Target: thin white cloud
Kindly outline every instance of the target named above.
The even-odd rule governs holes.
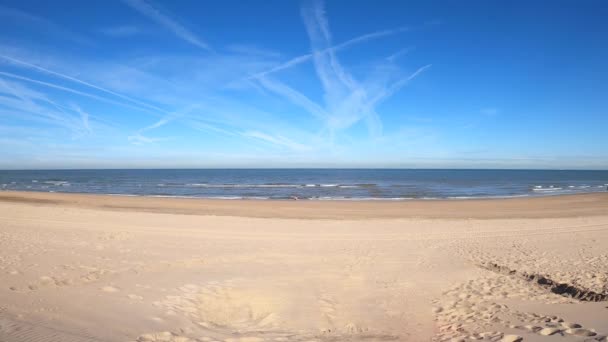
[[[317,118],[326,119],[327,115],[323,108],[318,105],[306,97],[306,96],[292,88],[279,81],[269,79],[268,77],[262,77],[258,79],[258,80],[261,85],[267,89],[277,94],[286,98],[294,104],[303,108]]]
[[[254,86],[227,89],[221,85],[260,70],[267,70],[278,62],[281,54],[251,45],[226,45],[223,53],[186,55],[177,52],[125,60],[54,58],[43,49],[39,53],[20,49],[8,50],[0,48],[0,63],[11,68],[0,72],[0,79],[28,86],[19,92],[21,98],[0,95],[0,105],[9,104],[9,109],[0,108],[0,117],[5,118],[4,113],[11,114],[7,123],[23,124],[19,116],[30,112],[28,120],[69,128],[79,137],[78,132],[98,146],[110,145],[136,149],[132,145],[156,145],[136,150],[151,152],[168,147],[161,143],[167,140],[170,122],[195,130],[174,139],[180,144],[199,139],[216,144],[225,140],[229,156],[235,156],[236,149],[252,150],[284,156],[307,156],[306,152],[323,150],[327,152],[314,157],[321,160],[340,155],[340,151],[352,151],[350,142],[373,143],[374,139],[355,138],[348,129],[359,123],[367,127],[372,137],[383,136],[383,125],[377,105],[391,96],[424,70],[408,76],[392,62],[398,55],[379,61],[380,76],[360,65],[356,78],[337,56],[338,52],[351,46],[405,31],[405,28],[375,32],[357,37],[333,46],[330,27],[321,3],[303,9],[303,17],[310,39],[311,53],[296,58],[283,64],[282,69],[311,61],[320,83],[321,97],[312,87],[300,88],[299,80],[279,78],[286,75],[268,73],[246,80]],[[134,110],[154,115],[153,119],[135,129],[115,126],[109,134],[98,128],[103,116],[122,122],[121,115],[135,115]],[[61,99],[66,97],[61,92],[76,94],[71,101],[77,101],[82,96],[132,110],[105,107],[101,117],[83,107],[64,106]],[[155,8],[146,0],[124,0],[128,3]],[[265,96],[276,96],[287,103],[261,98],[255,89]],[[293,115],[300,109],[311,115],[295,119]],[[199,144],[192,143],[191,149],[205,149]]]
[[[353,78],[346,73],[337,59],[334,50],[329,48],[332,44],[327,20],[322,1],[313,1],[311,6],[302,6],[302,15],[308,34],[313,52],[313,60],[316,72],[320,80],[325,91],[326,101],[331,102],[337,100],[336,98],[345,94],[338,94],[338,92],[346,92],[354,90],[357,86]]]
[[[16,58],[0,54],[0,58],[2,58],[18,65],[26,67],[30,69],[45,73],[62,78],[84,85],[88,87],[93,88],[118,97],[125,100],[132,102],[141,106],[154,110],[159,111],[164,113],[165,111],[160,108],[143,102],[133,98],[110,90],[94,84],[82,80],[75,77],[71,76],[48,69]]]
[[[73,89],[48,82],[37,80],[14,74],[0,71],[0,75],[11,78],[29,82],[47,87],[56,89],[86,97],[92,98],[100,101],[124,107],[146,112],[151,112],[144,108],[143,108],[109,99],[92,94]]]
[[[321,53],[337,52],[341,50],[355,45],[360,43],[408,31],[408,27],[402,27],[398,28],[378,31],[362,35],[351,39],[337,45],[328,47],[319,51]],[[254,79],[293,67],[312,60],[314,55],[313,52],[295,57],[287,61],[265,71],[260,72],[250,76],[246,79]]]
[[[74,104],[73,105],[74,110],[80,115],[80,116],[84,130],[88,133],[92,133],[91,127],[89,121],[89,113],[82,110],[78,105]]]
[[[375,105],[388,98],[394,94],[406,85],[415,78],[424,72],[433,65],[429,64],[422,67],[418,68],[415,72],[410,75],[395,82],[391,86],[384,90],[380,91],[378,95],[372,99],[371,104]]]
[[[256,139],[279,146],[288,148],[292,150],[299,151],[307,151],[311,149],[311,147],[307,145],[299,143],[287,138],[280,135],[272,135],[265,133],[257,131],[247,131],[242,133],[242,136]]]
[[[237,133],[221,128],[216,125],[211,124],[207,122],[200,118],[191,117],[186,119],[182,120],[184,122],[192,128],[200,131],[217,133],[221,135],[232,136],[234,137],[238,135]]]
[[[167,116],[160,119],[160,120],[153,124],[149,126],[143,128],[140,132],[146,131],[158,128],[165,125],[170,122],[174,120],[176,118],[173,116]]]
[[[146,132],[157,129],[179,119],[180,122],[193,129],[200,131],[216,133],[221,135],[230,136],[238,136],[239,134],[229,130],[218,127],[218,125],[207,122],[202,118],[190,114],[195,110],[200,108],[198,105],[192,105],[183,110],[170,113],[154,123],[139,130],[132,135],[128,137],[128,140],[135,144],[140,145],[165,141],[170,139],[166,138],[151,138],[142,134]]]
[[[179,112],[172,112],[163,117],[159,120],[152,124],[140,129],[134,134],[128,137],[128,140],[136,144],[142,144],[147,143],[158,142],[167,139],[161,138],[150,138],[143,135],[143,133],[152,130],[159,128],[173,121],[185,113]],[[191,110],[193,106],[190,107],[183,112],[187,112]]]
[[[146,144],[155,143],[168,140],[167,138],[157,138],[147,137],[142,135],[138,133],[135,134],[130,136],[128,136],[128,140],[135,145],[141,145]]]
[[[177,21],[171,18],[166,14],[162,13],[159,9],[150,4],[150,2],[143,0],[122,0],[128,5],[134,9],[172,32],[179,38],[193,45],[206,50],[211,50],[210,46],[190,31]]]
[[[322,1],[314,1],[306,4],[302,7],[302,16],[311,43],[312,53],[286,63],[284,66],[290,66],[307,61],[311,58],[318,78],[323,90],[324,106],[319,105],[297,90],[292,88],[281,82],[259,74],[255,78],[261,86],[307,111],[324,122],[325,128],[321,131],[327,134],[332,144],[335,137],[336,132],[345,130],[363,119],[371,136],[376,137],[382,135],[382,123],[379,115],[376,110],[376,106],[393,95],[405,85],[430,67],[430,65],[423,66],[410,75],[390,83],[389,80],[394,77],[391,72],[388,76],[383,74],[362,83],[358,81],[342,66],[335,53],[337,47],[332,47],[331,34]],[[379,36],[396,33],[389,30],[378,34],[365,35],[338,46],[343,47]],[[389,58],[397,58],[401,51]]]
[[[414,48],[412,47],[407,47],[409,48],[404,48],[399,50],[385,59],[390,63],[394,62],[398,59],[408,54],[414,50]]]
[[[10,96],[0,96],[0,105],[9,109],[1,111],[6,115],[16,117],[21,121],[30,121],[41,122],[65,128],[73,132],[75,137],[79,137],[91,132],[88,113],[81,111],[79,107],[74,105],[71,114],[68,108],[53,101],[46,96],[30,89],[18,83],[6,80],[0,78],[0,94],[6,94]]]
[[[200,115],[185,115],[185,112],[190,112],[195,106],[190,109],[182,110],[180,114],[153,107],[150,109],[158,109],[155,111],[151,111],[147,108],[120,102],[115,100],[76,88],[67,87],[56,83],[48,82],[6,72],[0,71],[0,76],[8,77],[46,87],[63,91],[119,106],[127,108],[136,109],[154,114],[165,114],[157,122],[136,132],[136,135],[144,136],[144,140],[137,137],[131,139],[142,144],[151,140],[146,140],[143,132],[163,126],[172,121],[177,120],[193,129],[201,131],[216,133],[228,136],[238,136],[233,130],[257,121],[253,119],[247,121],[243,121],[244,117],[237,118],[229,120],[228,124],[222,123],[226,128],[219,127],[214,121],[215,112],[220,115],[227,115],[230,111],[239,112],[243,110],[236,109],[234,100],[225,101],[226,108],[211,109],[214,113],[211,117],[207,114],[200,113]],[[79,79],[11,57],[5,56],[7,60],[20,66],[23,65],[30,69],[66,79],[87,86],[122,98],[134,100],[133,102],[140,103],[149,107],[146,103],[136,100],[130,97]],[[162,84],[143,82],[139,74],[134,74],[134,81],[147,85],[147,87],[166,86],[166,81]],[[187,104],[194,101],[186,95],[179,94],[178,97],[179,102]],[[177,89],[165,89],[164,93],[168,96],[175,95],[175,92],[183,88]],[[196,101],[203,99],[200,94],[191,94],[199,97]],[[163,140],[154,140],[155,143]],[[107,71],[99,74],[107,74]]]

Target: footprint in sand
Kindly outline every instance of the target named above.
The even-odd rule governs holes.
[[[561,330],[557,328],[549,327],[545,328],[544,328],[537,332],[541,335],[546,336],[550,336],[561,332]]]
[[[502,342],[519,342],[523,341],[523,337],[516,335],[504,335],[504,336],[501,341]]]
[[[598,334],[594,332],[586,329],[578,328],[573,328],[565,330],[565,333],[577,336],[588,337],[594,336]]]

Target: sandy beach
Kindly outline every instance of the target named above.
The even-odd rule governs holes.
[[[0,341],[360,341],[606,341],[608,326],[608,194],[598,194],[488,200],[377,202],[303,201],[230,201],[107,196],[0,191]]]

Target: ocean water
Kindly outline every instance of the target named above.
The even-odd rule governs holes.
[[[175,170],[159,169],[155,170],[52,170],[0,171],[0,191],[13,190],[124,195],[240,199],[289,199],[294,198],[316,200],[395,200],[448,198],[453,199],[532,196],[578,193],[603,192],[608,185],[608,171],[515,170],[509,170],[365,169],[182,169]]]

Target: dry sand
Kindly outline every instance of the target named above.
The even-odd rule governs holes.
[[[0,192],[0,341],[401,341],[487,340],[498,341],[607,341],[608,323],[608,194],[582,195],[526,199],[376,203],[285,201],[217,201],[7,192]]]

